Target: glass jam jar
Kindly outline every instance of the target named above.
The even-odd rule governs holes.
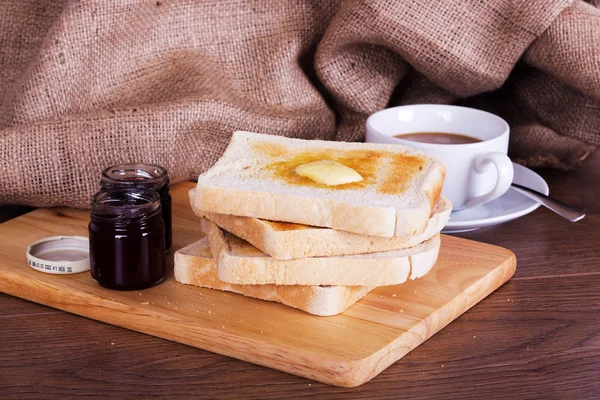
[[[169,191],[169,181],[167,171],[164,167],[152,164],[133,163],[127,164],[120,164],[108,167],[102,172],[101,185],[103,189],[136,187],[139,188],[152,189],[158,192],[161,198],[162,210],[162,217],[165,224],[165,249],[168,250],[172,247],[172,200]]]
[[[164,278],[166,271],[164,224],[161,214],[161,198],[155,190],[136,188],[118,188],[99,191],[94,195],[92,201],[91,220],[89,224],[90,264],[91,275],[99,284],[110,289],[125,290],[134,290],[148,288],[158,283]]]

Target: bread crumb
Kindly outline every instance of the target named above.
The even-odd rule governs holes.
[[[399,311],[399,312],[404,313],[404,310],[402,309],[400,310]]]
[[[139,304],[147,305],[150,303],[148,302],[143,302]]]
[[[396,297],[397,295],[396,294],[392,294],[392,297]]]
[[[473,336],[473,338],[476,338],[476,336]]]
[[[311,384],[311,383],[309,383],[308,385],[310,388]]]
[[[213,312],[210,310],[209,309],[208,314],[211,314]]]
[[[415,295],[417,293],[415,289],[413,292]]]
[[[442,364],[441,366],[443,369],[444,365],[444,364]]]
[[[111,345],[115,345],[115,343],[113,342],[111,342]]]

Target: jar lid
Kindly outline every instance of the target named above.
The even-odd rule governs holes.
[[[39,271],[52,274],[73,274],[90,270],[89,245],[89,241],[87,237],[75,236],[56,236],[46,238],[35,242],[29,245],[26,252],[28,263],[31,267]]]

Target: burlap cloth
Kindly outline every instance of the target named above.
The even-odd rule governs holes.
[[[122,162],[153,162],[168,167],[173,182],[194,178],[218,159],[234,130],[242,129],[303,138],[362,140],[366,116],[389,105],[429,102],[453,103],[489,109],[505,117],[512,127],[511,157],[529,166],[574,167],[600,145],[600,11],[597,4],[568,0],[491,0],[305,1],[261,1],[9,0],[0,2],[0,203],[19,203],[40,206],[65,205],[86,207],[99,185],[99,172],[107,165]]]

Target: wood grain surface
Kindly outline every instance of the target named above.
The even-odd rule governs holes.
[[[82,397],[93,399],[120,398],[208,398],[268,399],[291,398],[375,399],[394,398],[427,399],[596,399],[600,390],[600,204],[600,152],[579,170],[572,172],[540,171],[548,182],[553,196],[588,208],[588,216],[580,222],[572,224],[542,208],[520,219],[460,236],[509,248],[516,254],[519,261],[515,276],[502,287],[371,381],[357,388],[338,388],[154,337],[90,320],[6,295],[0,296],[0,399],[58,399]]]
[[[368,381],[416,347],[500,286],[513,275],[516,265],[513,253],[499,247],[444,235],[438,262],[425,277],[401,285],[378,288],[341,315],[326,318],[314,316],[279,304],[252,299],[231,293],[178,284],[172,274],[173,251],[203,237],[198,218],[193,213],[188,203],[188,192],[195,184],[188,182],[172,187],[174,232],[174,247],[167,257],[170,265],[168,275],[160,285],[143,291],[109,291],[97,285],[87,273],[59,276],[42,273],[27,266],[24,261],[24,252],[28,244],[43,237],[65,234],[86,235],[89,214],[85,211],[65,209],[39,209],[0,225],[0,291],[9,294],[93,319],[208,350],[337,386],[354,387]]]

